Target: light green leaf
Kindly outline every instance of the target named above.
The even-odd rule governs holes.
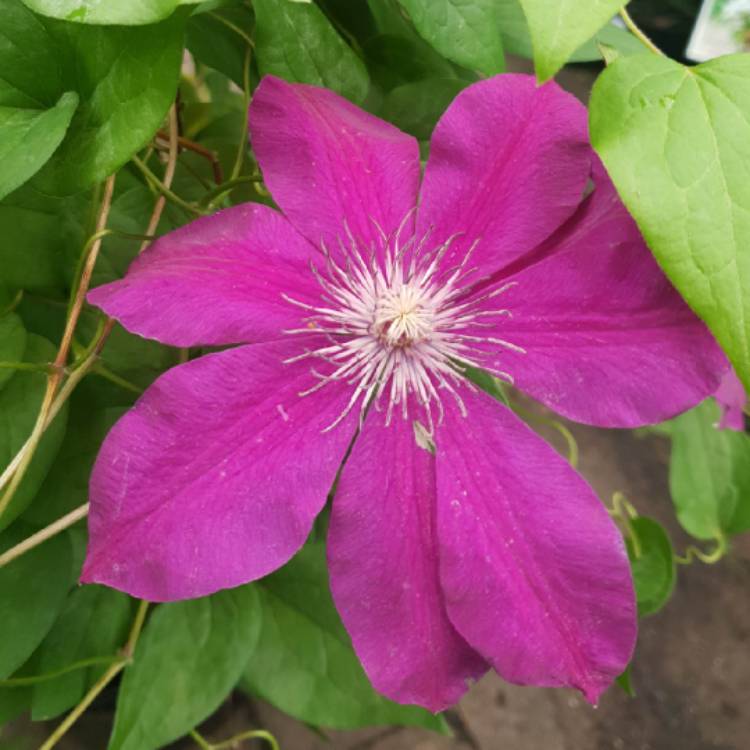
[[[731,55],[691,68],[654,54],[620,58],[605,70],[594,87],[590,108],[591,135],[593,144],[660,265],[689,304],[708,325],[729,356],[746,388],[750,391],[750,210],[750,55]]]
[[[78,95],[72,91],[63,94],[55,105],[49,109],[34,109],[0,106],[0,160],[3,166],[0,176],[0,199],[14,190],[36,173],[52,155],[62,141],[78,103]]]
[[[258,67],[261,75],[272,74],[293,82],[300,82],[327,87],[358,103],[364,101],[369,88],[369,77],[363,62],[338,34],[321,11],[315,4],[291,3],[286,0],[254,0],[253,5],[256,16],[256,52]]]
[[[478,71],[487,77],[504,71],[504,60],[498,0],[400,0],[401,5],[407,10],[419,34],[445,57],[469,69]]]
[[[41,372],[17,371],[0,392],[0,466],[7,466],[29,437],[35,423],[46,387],[47,375]],[[68,408],[66,404],[44,434],[25,475],[8,506],[0,518],[0,529],[7,527],[31,502],[42,484],[62,442],[65,433]],[[23,360],[27,362],[38,363],[48,363],[54,359],[56,350],[48,340],[29,333]]]
[[[54,106],[64,92],[74,92],[80,100],[65,137],[52,158],[34,179],[34,184],[46,194],[67,195],[84,189],[109,175],[127,161],[133,153],[147,143],[163,119],[175,95],[181,62],[185,13],[179,13],[163,23],[135,28],[121,26],[101,27],[70,23],[36,16],[18,0],[0,0],[0,17],[3,25],[0,40],[0,106],[9,107],[48,109]]]
[[[653,614],[660,610],[669,599],[673,591],[675,580],[675,563],[671,542],[665,530],[655,521],[646,517],[639,517],[629,521],[636,540],[626,537],[627,547],[633,575],[639,616],[645,616]]]
[[[39,648],[35,657],[35,664],[38,674],[52,673],[78,661],[94,657],[116,656],[125,639],[131,614],[130,598],[120,592],[100,586],[88,585],[72,590],[59,617]],[[31,708],[31,716],[34,721],[53,718],[75,705],[106,668],[106,664],[71,671],[54,679],[37,683],[34,687]]]
[[[259,626],[258,597],[254,586],[244,586],[199,599],[160,605],[146,625],[135,652],[133,664],[126,672],[119,693],[112,737],[108,746],[109,750],[153,750],[178,738],[200,723],[218,707],[235,685],[257,640]]]
[[[199,3],[201,0],[22,0],[29,8],[39,14],[67,21],[97,25],[138,25],[154,23],[169,17],[179,5]]]
[[[428,140],[439,118],[458,93],[466,86],[468,82],[455,78],[433,78],[399,86],[391,90],[384,100],[382,113],[383,117],[396,125],[402,130],[411,134],[421,140]]]
[[[719,430],[716,426],[720,418],[720,408],[710,399],[694,409],[671,421],[672,453],[670,467],[670,488],[678,519],[688,533],[699,539],[714,539],[725,534],[736,534],[750,529],[750,437],[744,433],[727,430]]]
[[[247,666],[241,686],[249,692],[260,696],[284,711],[309,724],[337,728],[351,728],[368,725],[389,724],[417,725],[440,731],[443,725],[441,719],[420,708],[395,704],[375,692],[366,677],[333,604],[329,591],[323,542],[309,542],[292,561],[279,571],[259,583],[261,631],[260,638]]]
[[[6,678],[25,662],[51,628],[64,602],[72,578],[71,547],[68,534],[61,534],[38,546],[0,569],[0,679]],[[0,551],[5,551],[33,533],[36,529],[19,523],[0,536]]]
[[[11,313],[0,318],[0,363],[12,363],[21,361],[26,347],[27,336],[21,320],[18,315]],[[13,369],[0,367],[0,390],[15,372]]]
[[[551,3],[547,0],[519,0],[528,21],[534,52],[535,66],[538,78],[542,81],[549,79],[568,61],[575,51],[607,23],[624,4],[624,0],[559,0]]]

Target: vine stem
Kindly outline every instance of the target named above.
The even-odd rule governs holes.
[[[0,556],[0,569],[17,558],[61,532],[65,530],[87,516],[89,511],[89,504],[87,503],[80,506],[66,515],[16,545],[12,547]]]
[[[197,743],[202,750],[230,750],[237,747],[238,743],[247,740],[258,739],[266,741],[270,746],[272,750],[280,750],[278,742],[272,734],[265,730],[247,730],[228,739],[214,744],[205,739],[197,730],[193,729],[190,733],[191,738]]]
[[[100,657],[92,657],[69,664],[65,667],[52,672],[31,676],[25,676],[0,680],[0,687],[20,687],[33,685],[52,680],[69,673],[75,671],[93,666],[110,665],[115,662],[120,661],[122,657],[117,655],[113,655]]]
[[[726,537],[722,534],[717,534],[716,539],[716,547],[708,553],[693,545],[691,545],[686,548],[684,556],[674,555],[675,563],[682,565],[689,565],[696,559],[705,564],[710,565],[715,564],[723,558],[728,549]]]
[[[658,55],[664,56],[664,52],[658,47],[652,41],[636,24],[624,6],[619,12],[621,18],[630,32],[644,44],[649,50]]]
[[[110,666],[91,688],[84,697],[59,725],[56,729],[40,747],[39,750],[51,750],[112,680],[127,666],[131,663],[133,653],[143,627],[149,603],[142,599],[135,616],[128,639],[122,651],[122,657]]]
[[[12,473],[6,478],[5,472],[0,480],[0,489],[9,484],[0,501],[0,518],[8,507],[24,475],[48,422],[48,418],[54,398],[62,381],[74,332],[80,316],[103,238],[107,232],[105,228],[112,201],[116,175],[107,178],[97,220],[95,233],[84,248],[85,261],[79,282],[72,294],[72,302],[60,345],[52,365],[53,369],[47,380],[47,384],[38,415],[30,436],[20,453],[21,457]]]

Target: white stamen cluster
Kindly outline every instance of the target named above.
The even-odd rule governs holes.
[[[493,370],[481,364],[483,351],[476,344],[489,343],[523,353],[521,348],[501,339],[476,335],[476,328],[497,327],[492,319],[511,315],[507,309],[485,309],[484,302],[503,293],[512,283],[470,294],[482,279],[474,278],[477,269],[468,267],[476,243],[469,247],[462,260],[451,269],[442,269],[441,262],[458,235],[427,251],[428,236],[403,242],[399,239],[409,215],[391,238],[381,232],[382,245],[380,254],[375,248],[363,248],[348,231],[348,244],[340,240],[336,257],[324,247],[325,269],[310,266],[322,290],[320,305],[310,305],[285,296],[286,300],[310,312],[305,327],[285,332],[291,334],[324,333],[328,345],[305,352],[287,362],[311,358],[325,363],[327,372],[311,369],[317,383],[299,396],[307,396],[335,381],[345,381],[352,386],[351,397],[341,413],[326,431],[338,425],[359,402],[361,419],[370,404],[379,410],[386,399],[386,424],[390,424],[395,410],[407,419],[410,394],[423,407],[430,435],[434,429],[433,408],[437,409],[439,423],[443,418],[442,392],[452,395],[464,415],[465,407],[457,385],[468,382],[462,377],[466,366],[483,367],[501,379],[512,382],[510,374]]]

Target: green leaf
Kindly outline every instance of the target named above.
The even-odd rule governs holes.
[[[335,728],[351,728],[368,725],[389,724],[417,725],[440,731],[442,727],[441,719],[420,708],[395,704],[374,691],[366,677],[333,604],[329,591],[324,546],[322,541],[308,543],[288,565],[259,583],[261,632],[257,646],[251,655],[241,686],[249,692],[260,696],[284,711],[307,723]]]
[[[247,657],[257,641],[259,624],[258,597],[254,586],[243,586],[204,598],[160,605],[147,624],[137,646],[132,666],[126,671],[119,693],[113,732],[108,750],[153,750],[182,736],[212,713],[232,689],[242,673]]]
[[[48,109],[34,109],[0,106],[0,157],[3,167],[0,177],[0,199],[14,190],[36,173],[49,159],[60,144],[67,130],[78,103],[78,95],[73,92],[65,92],[54,106]]]
[[[623,0],[562,0],[552,3],[547,0],[519,0],[528,21],[533,46],[535,66],[538,78],[542,81],[549,79],[569,60],[573,53],[613,17],[616,12],[625,4]]]
[[[22,0],[27,7],[39,14],[67,21],[97,25],[139,25],[153,23],[167,18],[180,5],[197,3],[201,0],[126,0],[101,0],[93,2],[89,0]]]
[[[637,517],[629,522],[636,540],[626,537],[628,553],[630,559],[637,600],[638,613],[641,617],[653,614],[660,610],[669,599],[673,591],[675,580],[675,564],[672,546],[666,531],[655,521],[646,517]]]
[[[72,578],[71,547],[68,534],[61,534],[36,547],[0,569],[0,679],[6,678],[24,663],[44,638],[52,626],[63,604]],[[33,533],[35,529],[19,523],[0,536],[0,551],[5,551]]]
[[[244,5],[232,6],[208,13],[199,13],[191,17],[188,23],[186,44],[195,59],[224,74],[237,84],[240,88],[244,88],[245,67],[248,45],[247,41],[231,26],[235,26],[250,36],[253,30],[254,18],[252,10]]]
[[[88,585],[72,590],[58,619],[38,650],[35,659],[37,674],[53,673],[75,662],[94,657],[117,657],[119,649],[125,641],[131,613],[130,598],[118,591],[95,585]],[[53,679],[38,683],[34,686],[30,717],[35,721],[53,718],[75,705],[106,668],[105,664],[72,671]]]
[[[428,140],[439,118],[458,93],[466,86],[466,82],[456,78],[434,78],[398,86],[390,91],[383,103],[382,116],[407,132],[422,140]]]
[[[631,698],[636,697],[636,693],[632,683],[632,672],[631,663],[626,668],[624,672],[619,675],[616,679],[617,685]]]
[[[487,76],[503,72],[505,65],[497,0],[400,0],[401,4],[408,12],[419,34],[445,57],[469,69],[475,70]]]
[[[746,250],[750,231],[750,55],[727,55],[691,69],[655,54],[621,58],[606,69],[594,87],[590,108],[591,140],[660,265],[689,304],[709,326],[729,356],[746,388],[750,391],[750,254]]]
[[[671,422],[672,451],[670,466],[670,488],[678,519],[685,530],[698,539],[715,539],[726,534],[736,534],[750,529],[750,437],[744,433],[717,429],[716,425],[720,417],[720,409],[710,398],[698,407],[680,416]]]
[[[85,241],[84,232],[90,203],[88,197],[84,194],[63,198],[49,196],[34,188],[32,180],[5,198],[0,204],[0,283],[12,288],[21,288],[32,291],[45,291],[63,286],[69,275],[66,264],[69,253],[73,251],[79,253]]]
[[[369,88],[369,77],[363,62],[343,40],[315,4],[297,3],[286,0],[254,0],[253,5],[256,16],[256,52],[258,67],[261,75],[272,74],[293,82],[299,82],[328,87],[357,103],[364,101]]]
[[[27,336],[20,317],[14,313],[0,317],[0,363],[12,363],[21,361],[26,347]],[[0,368],[0,390],[14,374],[15,370]]]
[[[87,26],[36,16],[18,0],[0,0],[0,16],[3,20],[3,41],[0,45],[0,106],[10,107],[48,109],[54,106],[64,92],[75,92],[80,101],[65,137],[52,158],[34,179],[34,184],[46,194],[67,195],[84,189],[109,175],[125,163],[134,152],[146,144],[163,119],[176,91],[181,61],[185,14],[177,14],[163,23],[136,28]],[[113,7],[116,3],[101,3]]]
[[[39,372],[17,371],[0,392],[0,466],[7,466],[29,437],[35,423],[46,387],[47,377],[45,373]],[[4,528],[24,510],[33,499],[45,478],[61,444],[65,433],[68,408],[66,404],[44,434],[35,452],[32,460],[12,500],[0,518],[0,529]],[[29,334],[23,360],[27,362],[38,363],[48,363],[54,359],[56,352],[52,344],[40,336]]]

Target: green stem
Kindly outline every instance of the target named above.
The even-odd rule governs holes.
[[[280,750],[279,744],[273,735],[269,732],[265,730],[249,730],[236,735],[228,739],[215,744],[210,742],[203,737],[196,729],[190,731],[190,736],[199,746],[203,750],[232,750],[245,740],[253,740],[255,739],[267,741],[272,750]]]
[[[691,545],[686,548],[684,556],[675,555],[674,559],[677,564],[684,565],[689,565],[696,559],[705,564],[711,565],[715,564],[721,560],[727,552],[728,548],[726,537],[722,534],[717,534],[716,539],[716,546],[711,552],[706,552],[695,546]]]
[[[93,367],[91,372],[98,375],[123,388],[124,389],[139,395],[143,393],[144,389],[140,387],[108,369],[108,368],[100,362]]]
[[[22,300],[24,294],[24,290],[19,290],[13,299],[8,306],[0,311],[0,318],[11,313],[18,307]]]
[[[53,367],[47,363],[14,362],[0,362],[0,369],[7,369],[40,372],[49,374]]]
[[[211,190],[204,195],[201,200],[201,205],[209,206],[226,193],[238,186],[245,184],[262,182],[261,176],[253,176],[247,175],[234,178],[227,181]]]
[[[624,494],[618,491],[613,494],[612,499],[612,508],[607,510],[613,518],[620,520],[625,530],[633,545],[633,555],[638,559],[642,553],[642,547],[638,536],[631,522],[638,517],[638,513],[634,506],[628,501]]]
[[[629,31],[645,45],[649,50],[658,55],[664,56],[664,53],[651,40],[635,23],[624,6],[619,12],[619,14]]]
[[[254,40],[241,28],[221,15],[211,10],[208,15],[209,15],[242,37],[251,48],[254,47]]]
[[[250,90],[250,64],[252,51],[252,47],[249,46],[245,56],[243,74],[243,127],[240,134],[238,150],[230,177],[232,179],[237,179],[240,175],[244,161],[244,158],[247,147],[248,119],[249,115],[249,107],[251,95]]]
[[[122,657],[115,655],[94,657],[81,660],[70,664],[63,668],[50,672],[38,675],[12,678],[0,680],[0,687],[20,687],[33,685],[55,679],[68,673],[92,666],[109,665],[122,660]]]
[[[141,159],[134,155],[131,159],[153,187],[168,199],[188,212],[194,215],[201,216],[204,212],[192,204],[186,201],[177,195],[158,178]]]

